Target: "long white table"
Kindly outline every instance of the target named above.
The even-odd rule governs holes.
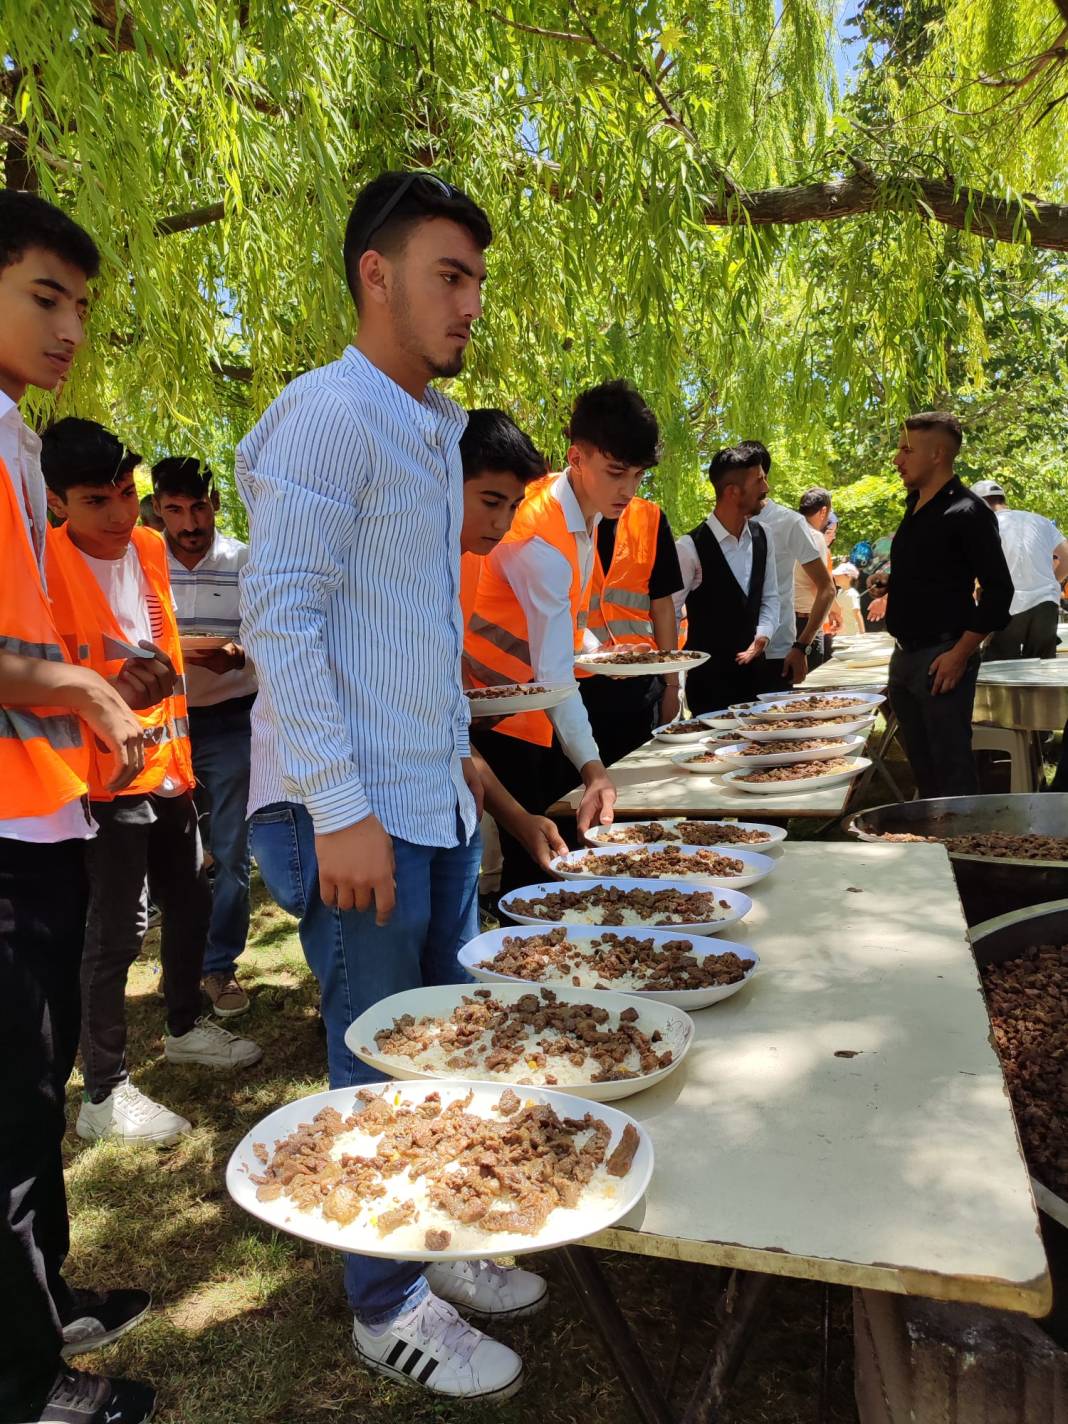
[[[1032,1191],[989,1027],[948,856],[941,845],[787,844],[777,871],[751,891],[757,906],[735,936],[756,948],[762,963],[750,986],[725,1002],[694,1014],[697,1038],[684,1065],[661,1084],[620,1104],[650,1131],[657,1161],[651,1186],[634,1214],[584,1244],[734,1269],[736,1314],[744,1322],[773,1275],[1006,1308],[1040,1316],[1050,1308],[1051,1289]],[[589,1253],[571,1249],[568,1265],[644,1420],[665,1424],[673,1417]],[[707,1417],[728,1366],[712,1361],[687,1417]],[[737,1326],[724,1358],[742,1344]]]
[[[676,766],[671,758],[693,748],[673,746],[652,739],[609,768],[618,792],[615,811],[617,820],[679,815],[698,817],[725,816],[758,821],[762,816],[834,819],[842,815],[858,780],[792,794],[754,794],[735,790],[718,776],[693,775]],[[583,791],[578,787],[549,809],[550,816],[574,815]]]

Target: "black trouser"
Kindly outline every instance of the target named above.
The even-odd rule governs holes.
[[[978,780],[972,749],[972,716],[979,661],[978,653],[969,660],[964,674],[954,690],[936,695],[931,692],[933,679],[928,669],[935,658],[954,645],[956,639],[926,648],[894,651],[889,668],[889,701],[900,725],[901,735],[921,799],[978,794]]]
[[[693,674],[687,681],[687,702],[694,715],[724,709],[736,704],[754,700],[759,690],[764,690],[765,660],[762,655],[747,665],[738,665],[734,654],[713,656],[700,670],[702,676],[697,686],[693,686]]]
[[[821,632],[816,635],[811,645],[811,649],[807,655],[807,662],[809,671],[813,671],[827,660],[829,653],[827,646],[828,638]],[[797,638],[800,640],[809,620],[809,614],[799,612],[795,616]]]
[[[580,680],[579,687],[603,764],[608,767],[650,739],[664,685],[660,678],[651,676],[619,678],[595,676]]]
[[[87,901],[82,840],[36,845],[0,837],[0,1417],[6,1424],[37,1417],[61,1362],[61,1321],[71,1318],[71,1296],[60,1275],[70,1242],[61,1150],[64,1127],[65,1086],[77,1051],[80,1009],[79,978]]]
[[[579,781],[579,775],[563,753],[555,739],[551,747],[544,747],[492,730],[474,729],[473,741],[502,783],[524,809],[534,814],[540,814]],[[543,881],[544,873],[523,847],[504,827],[499,825],[502,860],[500,891],[504,893],[518,887]]]
[[[86,1092],[93,1102],[101,1102],[126,1076],[126,1028],[125,993],[129,968],[139,954],[147,923],[146,874],[151,895],[162,914],[161,958],[168,1031],[178,1036],[191,1030],[202,1009],[200,981],[211,910],[211,892],[204,861],[191,792],[173,797],[155,795],[119,797],[113,801],[91,803],[100,830],[87,849],[87,864],[91,891],[82,968],[83,1022],[81,1040]]]
[[[784,658],[769,659],[765,658],[760,661],[760,669],[757,688],[757,693],[784,692],[790,692],[795,685],[784,673]]]
[[[983,662],[1025,658],[1053,659],[1057,656],[1058,642],[1057,631],[1060,613],[1059,604],[1052,602],[1046,602],[1012,616],[1004,629],[993,634],[983,652]]]

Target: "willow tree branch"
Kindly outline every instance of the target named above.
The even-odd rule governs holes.
[[[155,225],[157,235],[166,236],[203,227],[221,221],[225,216],[225,204],[219,202],[184,212],[171,215],[158,220]]]

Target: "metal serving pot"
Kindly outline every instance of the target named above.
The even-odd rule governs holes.
[[[1068,944],[1068,899],[1060,899],[1007,913],[975,925],[969,932],[975,959],[981,968],[1017,957],[1036,944]],[[1032,1177],[1036,1200],[1040,1208],[1062,1226],[1068,1228],[1068,1202]]]
[[[888,834],[904,833],[941,838],[990,832],[1068,837],[1068,793],[1038,793],[929,799],[889,804],[855,814],[845,822],[847,832],[861,840],[876,842]],[[1014,910],[1068,897],[1068,860],[1011,859],[951,852],[950,857],[966,918],[970,926]]]

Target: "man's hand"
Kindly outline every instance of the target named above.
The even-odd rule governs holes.
[[[228,642],[218,649],[186,652],[185,657],[186,665],[202,668],[216,675],[243,668],[246,661],[244,650],[234,642]]]
[[[767,637],[757,636],[748,648],[736,655],[736,662],[740,665],[747,665],[751,663],[763,653],[768,643]]]
[[[877,622],[881,621],[885,618],[888,595],[884,594],[881,596],[871,600],[867,612],[867,619],[871,622]]]
[[[933,695],[950,692],[957,686],[963,676],[967,666],[969,655],[967,651],[961,651],[956,648],[951,648],[934,659],[929,668],[929,674],[933,679],[931,690]]]
[[[119,690],[88,668],[78,668],[78,673],[86,675],[84,688],[77,704],[78,713],[91,729],[100,747],[116,759],[116,767],[107,785],[109,792],[119,792],[130,784],[144,768],[144,736],[141,724],[133,714]]]
[[[585,788],[576,813],[577,830],[581,836],[595,821],[599,825],[610,825],[614,818],[614,806],[617,794],[616,789],[601,761],[590,761],[581,769],[581,777]]]
[[[527,814],[513,825],[512,833],[539,867],[548,873],[550,861],[553,857],[566,854],[569,850],[553,821],[546,817]]]
[[[115,689],[130,708],[143,710],[157,705],[173,692],[177,676],[176,671],[168,655],[153,643],[142,639],[138,645],[154,652],[153,658],[128,658],[112,682]]]
[[[801,649],[792,647],[785,656],[783,660],[783,676],[793,684],[802,683],[807,676],[808,670],[807,656]]]
[[[659,720],[658,725],[667,725],[674,721],[679,715],[681,703],[679,684],[667,683],[659,705]]]
[[[461,759],[462,769],[465,781],[475,801],[477,818],[481,819],[483,812],[485,795],[482,777],[474,760],[470,757]]]
[[[315,843],[319,872],[320,894],[324,904],[346,910],[367,911],[374,901],[377,925],[382,926],[388,922],[395,906],[395,867],[392,839],[376,817],[370,814],[359,822],[335,832],[315,835]]]

